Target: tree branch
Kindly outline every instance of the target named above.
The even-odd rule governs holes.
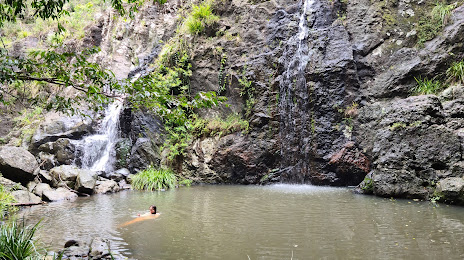
[[[74,83],[68,84],[62,81],[55,78],[43,78],[35,77],[27,75],[20,75],[16,77],[18,80],[29,81],[41,81],[61,86],[66,86],[64,87],[70,86],[77,90],[84,92],[88,92],[89,91],[85,88]],[[120,95],[102,92],[98,92],[95,94],[103,95],[109,98],[120,98],[124,95]]]

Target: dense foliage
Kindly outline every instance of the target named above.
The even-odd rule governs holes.
[[[21,97],[26,99],[30,103],[44,106],[47,110],[51,109],[71,113],[81,112],[82,104],[88,104],[90,108],[97,110],[101,109],[113,98],[124,98],[136,108],[141,107],[148,108],[157,114],[163,119],[168,135],[166,146],[169,150],[171,159],[182,154],[184,149],[187,145],[196,115],[194,111],[200,108],[211,107],[226,99],[217,96],[215,92],[199,92],[194,95],[190,93],[190,78],[191,74],[190,47],[183,38],[183,30],[179,29],[175,37],[166,44],[158,58],[153,65],[154,71],[148,75],[136,79],[116,80],[112,72],[104,69],[98,64],[89,61],[90,56],[96,53],[97,49],[86,50],[74,53],[63,51],[61,47],[57,46],[45,51],[33,51],[26,57],[12,57],[5,48],[0,48],[1,53],[0,64],[0,101],[7,105]],[[181,27],[186,25],[189,19],[199,20],[202,25],[207,25],[219,18],[211,12],[211,1],[206,1],[201,4],[192,6],[192,10]],[[62,2],[56,3],[52,1],[49,6],[54,9],[48,13],[48,17],[54,19],[66,14]],[[126,14],[120,0],[111,0],[112,5],[122,15]],[[15,15],[5,21],[11,21],[27,12],[19,8]],[[63,90],[71,87],[79,91],[80,95],[71,95]],[[130,8],[137,7],[141,2],[129,0]],[[33,81],[35,85],[31,89],[25,86]],[[129,9],[130,14],[134,9]]]
[[[50,83],[53,85],[37,85],[36,93],[23,93],[32,104],[42,104],[48,110],[55,109],[53,110],[75,113],[76,104],[80,104],[84,100],[95,105],[92,108],[97,109],[102,108],[102,105],[108,102],[108,97],[117,97],[121,95],[122,86],[114,77],[111,71],[107,71],[97,64],[88,61],[88,57],[98,51],[98,49],[92,49],[83,51],[79,53],[65,52],[60,53],[54,50],[40,51],[34,51],[26,58],[16,58],[9,56],[5,49],[0,49],[1,54],[0,59],[0,82],[2,86],[0,89],[0,101],[7,105],[12,99],[6,99],[6,96],[15,97],[24,89],[24,82],[30,81]],[[86,94],[68,97],[63,93],[65,87],[72,87]],[[56,95],[50,96],[50,92],[56,93]],[[44,90],[48,87],[48,91]]]

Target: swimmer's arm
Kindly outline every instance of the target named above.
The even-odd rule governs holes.
[[[154,219],[160,216],[158,215],[160,214],[151,214],[147,215],[143,215],[132,220],[124,223],[117,227],[124,227],[134,223],[149,219]]]

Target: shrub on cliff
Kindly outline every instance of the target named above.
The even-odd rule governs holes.
[[[452,11],[458,5],[454,4],[448,4],[441,2],[437,2],[434,7],[430,13],[430,15],[421,19],[418,24],[417,31],[418,42],[417,43],[419,47],[423,46],[425,42],[430,40],[437,36],[442,29],[447,23],[449,19],[450,15]]]
[[[213,1],[206,1],[198,5],[192,5],[192,11],[185,20],[184,25],[184,30],[191,34],[197,35],[203,32],[206,26],[208,26],[219,20],[219,17],[213,14],[211,6]]]

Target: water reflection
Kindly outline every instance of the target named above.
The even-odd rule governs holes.
[[[417,202],[402,200],[391,200],[353,194],[350,189],[286,185],[277,185],[265,187],[239,186],[201,186],[177,189],[165,192],[126,192],[110,195],[101,195],[80,199],[74,203],[52,203],[46,206],[31,208],[22,212],[30,222],[45,218],[39,236],[53,248],[60,248],[67,239],[89,240],[93,236],[110,237],[114,249],[137,259],[253,259],[291,259],[302,259],[315,258],[366,259],[419,258],[424,259],[437,258],[460,259],[464,258],[464,213],[464,208],[442,205],[437,209],[427,202]],[[156,204],[161,214],[159,218],[138,223],[122,228],[116,227],[140,213],[147,212],[150,204]]]

